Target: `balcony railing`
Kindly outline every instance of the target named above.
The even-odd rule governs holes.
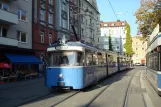
[[[0,23],[5,24],[18,24],[18,15],[15,14],[8,11],[7,11],[0,9]]]
[[[10,38],[8,38],[0,36],[0,44],[3,45],[16,46],[18,46],[18,40]]]

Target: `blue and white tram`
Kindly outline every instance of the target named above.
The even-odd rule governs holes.
[[[48,55],[47,56],[48,62],[48,66],[46,69],[46,85],[48,88],[69,89],[82,89],[106,77],[107,76],[117,72],[118,70],[117,54],[110,52],[106,52],[96,48],[80,42],[68,42],[65,44],[61,45],[57,43],[50,46],[47,50]]]
[[[160,64],[161,60],[161,56],[160,58],[161,52],[161,33],[159,33],[150,43],[146,51],[146,69],[147,77],[150,82],[159,95],[161,95],[161,62]]]

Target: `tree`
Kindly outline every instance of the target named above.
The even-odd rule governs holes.
[[[161,14],[161,8],[159,8],[157,4],[161,1],[157,0],[159,1],[153,0],[141,0],[141,4],[140,8],[135,12],[136,19],[137,17],[138,28],[139,34],[140,32],[143,36],[144,37],[145,37],[151,34],[153,30],[156,26],[157,24],[161,25],[161,17],[160,12]]]
[[[130,28],[129,24],[126,24],[125,29],[127,31],[126,36],[126,42],[124,46],[124,47],[126,50],[125,54],[126,52],[126,55],[131,56],[135,53],[134,52],[132,48],[132,41],[130,33]]]
[[[110,33],[108,38],[109,40],[109,50],[112,51],[113,51],[111,38],[111,34]]]

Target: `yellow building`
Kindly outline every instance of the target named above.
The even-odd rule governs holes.
[[[145,41],[140,40],[139,36],[135,36],[137,37],[132,37],[132,47],[135,54],[134,54],[132,58],[133,62],[133,64],[140,63],[141,64],[145,64],[146,62],[146,56],[145,58],[146,54],[145,51],[147,47],[147,42]]]

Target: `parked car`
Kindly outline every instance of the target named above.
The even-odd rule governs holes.
[[[139,63],[135,63],[135,66],[141,66],[141,64]]]

